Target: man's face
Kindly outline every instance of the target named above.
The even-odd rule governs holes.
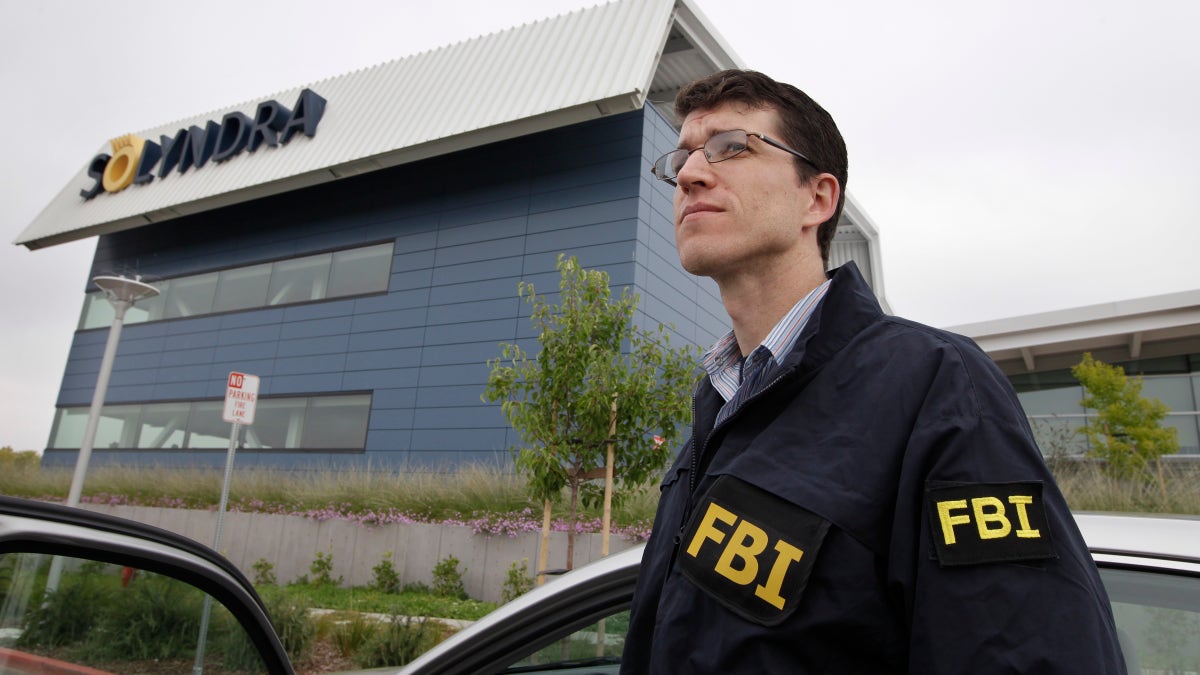
[[[799,247],[815,245],[815,236],[802,238],[803,215],[811,202],[811,191],[798,175],[791,155],[754,137],[748,139],[748,149],[734,158],[710,165],[701,151],[693,152],[679,172],[674,197],[675,239],[682,266],[693,274],[713,277],[719,282],[739,274],[767,272],[775,266],[794,259]],[[712,109],[694,111],[686,117],[681,129],[679,147],[690,149],[700,147],[714,134],[735,128],[780,139],[778,113],[773,109],[758,109],[732,101]]]

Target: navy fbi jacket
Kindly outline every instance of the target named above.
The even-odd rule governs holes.
[[[705,377],[696,392],[693,436],[663,480],[655,524],[643,558],[621,670],[625,673],[911,673],[915,674],[1062,673],[1095,675],[1126,672],[1110,607],[1096,568],[1065,502],[1045,464],[1011,386],[990,359],[969,339],[884,314],[853,262],[832,272],[831,288],[783,364],[765,376],[763,388],[717,428],[712,425],[723,401]]]

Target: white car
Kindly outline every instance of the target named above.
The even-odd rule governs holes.
[[[131,569],[147,570],[180,582],[181,597],[203,591],[220,604],[213,621],[227,631],[236,626],[249,653],[238,672],[293,673],[292,667],[261,601],[246,578],[224,558],[192,540],[139,523],[50,504],[0,497],[0,670],[1,674],[44,672],[80,673],[129,672],[123,663],[112,664],[80,647],[35,655],[21,649],[22,636],[39,629],[37,603],[45,586],[50,555],[66,556],[68,569],[80,569],[99,561],[112,577]],[[370,671],[414,675],[486,673],[531,673],[584,674],[617,672],[642,550],[640,546],[600,560],[553,580],[502,607],[438,645],[405,667]],[[1108,588],[1131,673],[1200,673],[1200,518],[1101,514],[1077,514],[1077,519]],[[85,643],[101,650],[126,637],[92,627],[102,635]],[[82,598],[73,615],[86,616],[90,608]],[[71,664],[88,663],[93,671]]]

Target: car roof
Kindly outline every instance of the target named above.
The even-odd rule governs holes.
[[[1200,563],[1200,517],[1164,514],[1094,513],[1079,512],[1074,515],[1090,551],[1095,555],[1110,554],[1135,555],[1146,558],[1168,559]]]
[[[485,643],[493,642],[533,646],[539,640],[545,643],[553,641],[555,630],[592,622],[610,613],[613,607],[628,607],[645,544],[639,544],[631,548],[591,562],[561,577],[555,578],[494,610],[481,619],[428,651],[401,671],[406,674],[424,673],[455,674],[486,672],[502,666],[507,652],[475,652],[483,645],[475,640],[482,637]],[[573,590],[581,587],[589,590],[585,597]]]

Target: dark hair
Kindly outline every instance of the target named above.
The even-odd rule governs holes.
[[[797,157],[794,161],[800,179],[807,181],[824,171],[837,178],[841,190],[834,215],[818,227],[817,237],[822,259],[828,265],[829,251],[845,201],[848,166],[847,151],[843,138],[829,113],[802,91],[791,85],[779,82],[759,72],[744,70],[726,70],[692,82],[681,89],[675,100],[675,112],[679,121],[696,110],[709,110],[731,101],[741,102],[758,109],[770,108],[777,111],[780,119],[782,142],[811,159],[819,171]]]

